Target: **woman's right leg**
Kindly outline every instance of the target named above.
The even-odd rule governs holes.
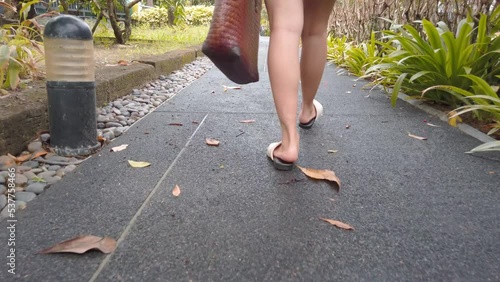
[[[300,37],[303,27],[303,0],[265,0],[269,16],[271,32],[269,45],[268,60],[269,72],[271,87],[276,109],[281,125],[282,141],[281,145],[274,151],[273,155],[278,158],[286,162],[294,162],[298,159],[299,139],[297,128],[298,87],[300,74],[300,68],[298,54]]]
[[[299,122],[306,123],[313,119],[316,115],[313,103],[317,91],[323,74],[327,56],[327,30],[329,17],[332,11],[335,0],[304,0],[304,25],[301,37],[302,39],[302,50],[300,66],[302,93],[302,104],[301,111],[299,115]]]

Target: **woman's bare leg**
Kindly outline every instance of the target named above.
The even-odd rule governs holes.
[[[304,24],[301,36],[302,40],[302,47],[300,67],[302,94],[302,104],[301,111],[299,115],[299,122],[306,123],[315,117],[316,113],[313,105],[313,101],[316,95],[323,73],[327,56],[327,30],[329,17],[332,11],[335,0],[304,0]]]
[[[294,162],[298,159],[299,141],[297,126],[298,87],[300,75],[300,69],[298,53],[299,43],[303,25],[303,0],[266,0],[266,5],[269,17],[271,31],[268,56],[268,66],[272,92],[278,116],[281,124],[282,140],[282,144],[274,152],[274,156],[286,162]]]

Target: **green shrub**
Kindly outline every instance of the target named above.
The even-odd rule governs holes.
[[[41,37],[40,31],[41,29],[38,25],[35,19],[30,20],[24,20],[18,24],[11,24],[2,26],[0,30],[0,89],[16,89],[19,85],[21,78],[34,77],[39,75],[38,63],[44,59],[42,47],[42,43],[38,42]],[[29,7],[34,3],[28,3],[23,6],[19,13],[23,16],[25,11],[29,10]],[[5,4],[1,6],[11,8]]]
[[[214,7],[212,6],[204,6],[198,5],[196,6],[189,6],[185,8],[185,12],[186,22],[187,25],[194,26],[209,25],[211,21],[213,14]]]
[[[384,31],[386,37],[396,48],[385,62],[374,66],[367,70],[367,75],[384,74],[378,82],[384,85],[395,84],[392,93],[392,104],[395,105],[399,90],[411,96],[420,96],[424,90],[436,85],[447,85],[473,92],[473,85],[472,81],[462,76],[471,74],[480,78],[490,85],[498,85],[499,79],[495,76],[500,73],[500,38],[490,36],[487,27],[487,15],[481,15],[478,27],[474,30],[474,23],[471,17],[460,21],[457,33],[453,34],[443,22],[437,23],[438,27],[424,19],[421,24],[426,37],[422,37],[416,29],[409,25],[397,27],[395,31]],[[465,104],[465,100],[459,95],[451,95],[449,92],[434,88],[425,92],[425,98],[439,103],[443,103],[454,107]],[[476,42],[472,42],[474,33],[476,33]]]
[[[161,7],[156,7],[152,8],[143,10],[139,13],[134,13],[131,17],[135,24],[140,25],[146,25],[153,28],[168,26],[168,9]]]

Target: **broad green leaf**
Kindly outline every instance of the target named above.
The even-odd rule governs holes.
[[[471,151],[465,153],[489,152],[490,151],[500,151],[500,141],[491,141],[476,147],[471,150]]]
[[[417,79],[421,77],[430,73],[432,72],[429,71],[421,71],[415,74],[410,78],[409,82],[412,82]]]
[[[407,73],[404,73],[399,76],[394,85],[393,91],[391,97],[391,104],[394,108],[396,105],[397,100],[399,93],[399,91],[403,82],[407,75]]]

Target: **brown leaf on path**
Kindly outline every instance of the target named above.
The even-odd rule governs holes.
[[[210,146],[219,146],[220,142],[221,141],[211,138],[206,138],[206,144]]]
[[[331,198],[329,198],[330,201],[335,202],[335,199]]]
[[[180,187],[177,185],[176,184],[173,190],[172,189],[172,194],[174,197],[178,197],[181,193]]]
[[[192,121],[193,124],[199,124],[199,121]]]
[[[72,239],[61,242],[49,248],[43,250],[38,253],[44,254],[57,253],[71,253],[82,254],[90,250],[98,250],[106,254],[113,252],[117,246],[117,242],[113,238],[109,237],[101,237],[90,235],[83,236],[79,236]]]
[[[247,120],[241,120],[240,123],[253,123],[256,121],[254,119],[251,119]]]
[[[304,168],[300,166],[296,166],[307,176],[314,179],[319,180],[326,180],[328,181],[335,182],[338,186],[340,189],[341,183],[340,179],[336,176],[334,172],[330,170],[321,170],[308,168]]]
[[[31,160],[35,159],[36,158],[41,157],[45,155],[47,155],[48,152],[46,151],[39,151],[35,153],[31,156]]]
[[[322,220],[330,224],[342,229],[347,230],[354,230],[354,228],[347,224],[336,220],[329,219],[323,218],[319,218]]]
[[[408,133],[408,136],[419,140],[428,140],[426,139],[428,138],[419,136],[409,133]]]
[[[10,153],[6,155],[15,161],[15,162],[20,163],[21,163],[29,159],[31,155],[32,154],[25,154],[18,157],[16,157],[12,155]]]
[[[183,126],[183,124],[181,123],[170,123],[167,125],[174,126]]]
[[[29,158],[30,160],[31,154],[25,154],[23,155],[22,155],[16,158],[16,162],[24,162],[28,160]]]
[[[111,150],[109,151],[118,152],[124,150],[128,147],[128,144],[122,144],[122,145],[111,148]]]

